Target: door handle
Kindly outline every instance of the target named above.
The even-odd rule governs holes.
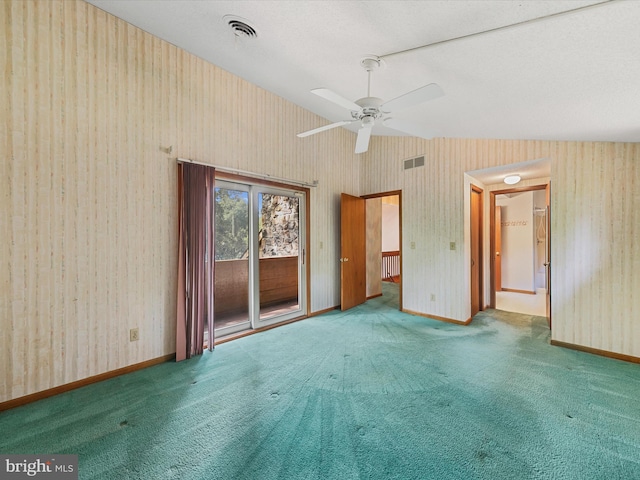
[[[339,260],[341,263],[349,261],[348,260],[348,258],[346,257],[342,258],[339,259]]]
[[[543,265],[546,267],[550,265],[550,262],[545,262]]]

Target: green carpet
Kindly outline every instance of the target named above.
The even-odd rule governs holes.
[[[479,314],[467,328],[397,312],[397,285],[384,284],[385,295],[346,312],[336,311],[220,345],[213,352],[178,364],[170,362],[1,413],[0,418],[0,453],[78,453],[81,479],[583,479],[640,479],[640,366],[551,346],[545,319],[491,310]]]

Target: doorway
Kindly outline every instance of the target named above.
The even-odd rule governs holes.
[[[215,316],[215,336],[220,337],[251,329],[256,329],[289,320],[306,314],[307,295],[306,280],[306,191],[253,183],[227,180],[216,180],[215,191],[215,280],[214,294]]]
[[[549,231],[548,185],[533,186],[492,191],[490,198],[490,238],[492,255],[490,264],[491,278],[491,307],[512,312],[549,317],[547,302],[549,293],[548,274]]]
[[[388,196],[380,197],[382,210],[381,217],[381,276],[383,282],[399,283],[401,279],[400,272],[400,208],[399,195],[390,195]]]
[[[402,309],[402,271],[401,252],[402,238],[401,191],[392,191],[364,196],[366,203],[367,258],[366,265],[367,299],[383,295],[388,297],[389,301],[400,310]]]

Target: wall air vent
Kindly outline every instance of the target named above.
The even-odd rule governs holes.
[[[413,168],[420,167],[424,166],[425,162],[425,158],[424,155],[418,157],[407,159],[403,161],[404,166],[404,170],[412,169]]]

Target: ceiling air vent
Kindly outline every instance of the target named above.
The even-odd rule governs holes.
[[[404,166],[404,170],[420,167],[424,166],[425,162],[425,159],[424,154],[423,156],[415,157],[416,158],[407,159],[403,161]]]
[[[257,38],[257,32],[255,28],[249,24],[249,21],[243,18],[237,16],[231,15],[227,15],[223,17],[224,20],[231,29],[235,36],[239,37],[248,38]]]

